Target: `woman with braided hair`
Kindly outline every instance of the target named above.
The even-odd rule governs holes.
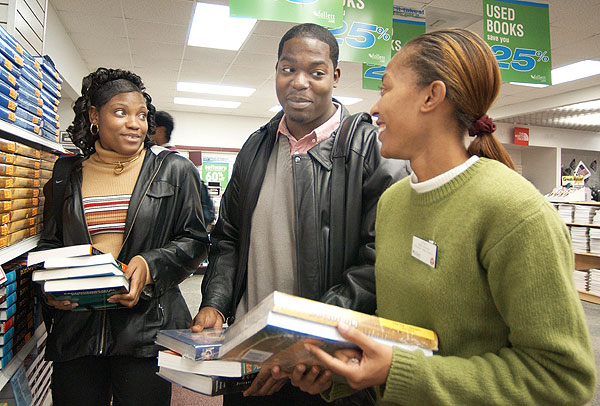
[[[459,28],[430,32],[410,40],[386,67],[380,97],[370,113],[378,117],[382,156],[409,160],[414,173],[391,187],[380,197],[376,222],[376,256],[375,273],[378,316],[434,330],[439,337],[439,351],[432,356],[381,345],[349,326],[339,325],[339,332],[363,351],[347,350],[332,357],[312,345],[311,350],[328,369],[346,378],[349,386],[330,383],[331,372],[305,371],[305,366],[297,366],[291,376],[292,383],[311,393],[326,391],[329,400],[347,395],[351,389],[377,386],[379,404],[423,405],[583,405],[592,398],[595,384],[594,357],[583,312],[573,282],[573,255],[568,230],[554,209],[529,182],[517,174],[506,151],[494,136],[495,124],[486,114],[500,90],[501,80],[498,66],[490,47],[475,34]],[[464,137],[468,133],[476,138],[469,148],[465,148]]]
[[[106,310],[77,309],[77,304],[44,296],[44,317],[48,332],[46,359],[53,361],[52,392],[54,405],[89,405],[108,406],[112,400],[112,405],[170,405],[171,385],[157,376],[157,346],[153,343],[159,329],[187,328],[191,322],[191,316],[177,285],[195,271],[207,253],[208,240],[202,217],[199,176],[193,163],[174,152],[154,145],[148,135],[154,133],[154,108],[139,76],[125,70],[100,68],[83,79],[81,95],[74,104],[75,119],[67,130],[74,144],[82,150],[82,156],[58,159],[52,178],[44,188],[47,209],[44,214],[44,228],[38,249],[48,249],[80,244],[89,244],[127,264],[126,276],[130,281],[130,292],[111,296],[108,301],[122,306]],[[68,176],[59,179],[59,168],[66,168]]]

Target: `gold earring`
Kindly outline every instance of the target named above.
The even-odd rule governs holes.
[[[91,123],[90,126],[90,133],[93,135],[97,135],[99,131],[99,128],[97,124],[93,123]]]

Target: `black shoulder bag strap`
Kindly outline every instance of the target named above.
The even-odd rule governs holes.
[[[346,117],[341,124],[334,143],[333,150],[332,178],[331,182],[330,249],[330,275],[340,275],[344,271],[345,263],[345,220],[346,214],[345,210],[346,206],[346,158],[349,153],[353,135],[362,121],[371,122],[370,116],[366,113],[359,113]],[[332,281],[328,280],[327,286],[331,285]]]
[[[53,214],[56,224],[58,236],[62,242],[62,232],[63,228],[62,219],[62,212],[66,187],[68,182],[74,165],[77,160],[81,158],[81,157],[77,155],[75,156],[70,156],[59,158],[56,162],[53,169],[52,200],[52,206]]]

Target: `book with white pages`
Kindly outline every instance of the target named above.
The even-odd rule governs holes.
[[[120,266],[117,262],[109,252],[108,254],[93,255],[89,255],[74,257],[60,257],[50,258],[44,261],[44,269],[68,268],[71,267],[83,267],[106,264],[111,264],[118,268]]]
[[[42,269],[33,271],[32,276],[32,282],[40,282],[53,280],[66,279],[84,278],[106,276],[116,276],[123,275],[123,269],[112,264],[100,264],[102,265],[79,267],[49,269]]]
[[[173,370],[195,374],[216,376],[229,377],[240,377],[258,372],[260,368],[251,364],[233,361],[213,360],[200,360],[196,361],[188,358],[183,357],[179,354],[170,350],[159,351],[158,360],[158,366]]]
[[[31,266],[45,261],[51,258],[57,258],[74,257],[88,255],[93,255],[94,249],[91,244],[83,244],[81,245],[76,245],[52,249],[29,252],[27,258],[27,266]]]

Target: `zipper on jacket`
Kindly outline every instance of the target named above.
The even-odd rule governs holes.
[[[101,337],[99,353],[99,355],[103,355],[105,336],[106,314],[106,310],[103,310],[102,313],[102,320]]]

